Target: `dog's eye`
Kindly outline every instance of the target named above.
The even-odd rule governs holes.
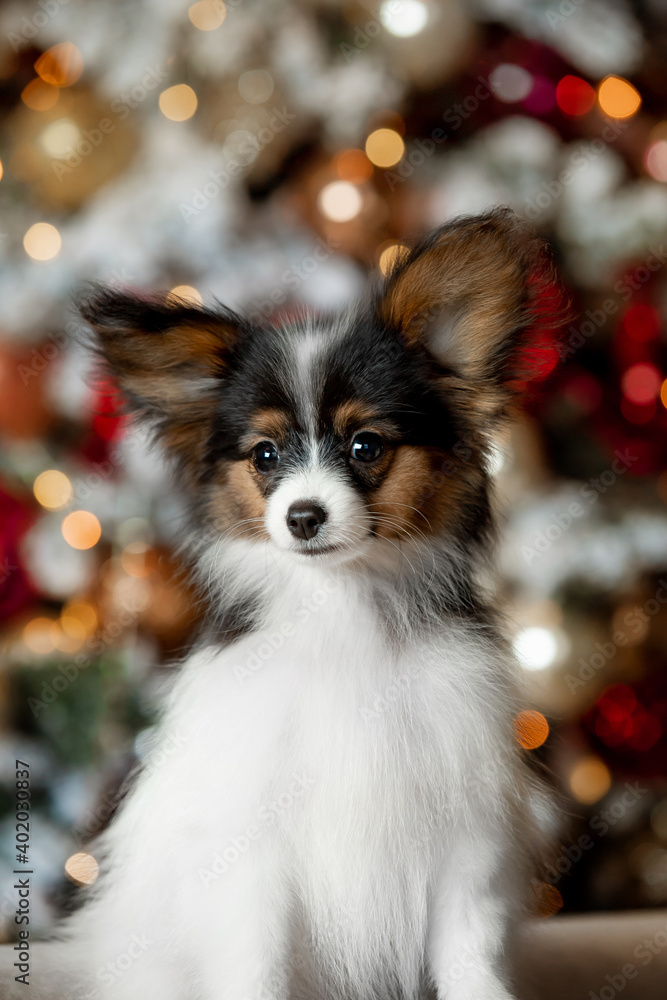
[[[356,435],[352,442],[350,454],[352,459],[359,462],[370,463],[377,461],[384,452],[384,447],[382,439],[378,434],[371,432],[363,432]]]
[[[274,471],[278,465],[280,458],[276,445],[272,442],[268,441],[263,441],[256,445],[253,451],[253,459],[255,467],[262,473],[268,473]]]

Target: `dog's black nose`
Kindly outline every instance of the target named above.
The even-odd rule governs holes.
[[[291,533],[297,538],[304,540],[309,540],[315,536],[326,519],[326,511],[318,505],[309,501],[293,503],[287,513],[286,522]]]

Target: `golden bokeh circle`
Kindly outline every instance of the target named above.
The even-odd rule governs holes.
[[[64,518],[61,528],[65,541],[74,548],[84,550],[91,548],[98,542],[101,536],[101,526],[97,517],[89,511],[79,510],[71,513]]]
[[[372,132],[366,139],[365,150],[369,160],[376,166],[386,168],[393,166],[399,162],[405,153],[405,144],[398,132],[388,128],[379,128]]]

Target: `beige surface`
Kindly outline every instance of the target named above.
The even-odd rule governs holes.
[[[660,1000],[667,1000],[667,910],[638,913],[551,918],[534,924],[524,937],[519,957],[520,984],[517,993],[521,1000]],[[13,983],[12,963],[14,959],[10,945],[0,946],[0,1000],[12,997],[35,995],[35,991],[22,989],[10,990],[7,985]],[[49,944],[35,944],[34,968],[49,966]],[[71,1000],[71,996],[54,988],[51,996],[63,1000]],[[157,997],[136,997],[136,1000],[161,1000]],[[489,1000],[480,996],[473,1000]]]
[[[667,1000],[667,910],[634,913],[551,918],[534,925],[524,937],[519,958],[522,988],[520,992],[521,1000],[614,1000],[617,996],[625,1000]]]

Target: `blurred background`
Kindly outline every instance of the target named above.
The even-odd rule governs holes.
[[[175,555],[180,506],[159,459],[119,416],[112,387],[93,379],[71,308],[72,291],[89,279],[211,303],[215,297],[261,321],[301,309],[332,310],[359,295],[370,270],[383,270],[411,237],[460,213],[508,203],[549,239],[573,298],[573,315],[557,342],[544,344],[523,419],[498,444],[493,467],[506,511],[501,590],[510,610],[528,695],[516,729],[524,751],[564,795],[570,824],[546,881],[534,883],[542,914],[667,905],[667,349],[664,319],[667,309],[667,7],[659,0],[476,0],[228,0],[24,0],[0,6],[0,643],[0,844],[5,872],[14,866],[14,760],[32,764],[34,923],[45,930],[79,885],[96,879],[93,838],[114,813],[124,777],[137,762],[157,767],[153,735],[155,701],[196,623],[197,610]],[[0,940],[12,937],[15,897],[10,876],[0,886]]]

